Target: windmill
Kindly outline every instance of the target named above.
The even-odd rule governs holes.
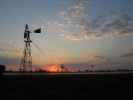
[[[25,45],[22,58],[20,66],[20,71],[21,73],[26,72],[30,72],[28,73],[32,72],[32,62],[31,51],[31,47],[30,43],[32,43],[40,50],[44,53],[34,42],[30,40],[30,33],[33,33],[33,32],[30,31],[28,25],[25,25],[24,40],[25,38],[24,43],[25,41]],[[34,33],[42,33],[41,32],[41,28],[40,28],[36,30],[34,30]]]

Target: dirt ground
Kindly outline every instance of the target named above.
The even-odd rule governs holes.
[[[60,100],[133,100],[133,74],[98,74],[96,75],[46,75],[38,76],[40,75],[27,76],[29,75],[23,76],[11,75],[5,75],[3,78],[3,83],[1,87],[0,88],[0,100],[55,100],[53,99]]]

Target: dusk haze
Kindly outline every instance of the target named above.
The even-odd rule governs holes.
[[[62,71],[61,67],[61,63],[70,71],[80,70],[83,71],[87,69],[93,70],[92,65],[94,66],[94,70],[111,70],[124,69],[133,70],[133,0],[0,0],[0,60],[0,64],[5,65],[7,70],[19,71],[22,57],[25,44],[24,39],[24,32],[26,23],[29,27],[29,30],[32,31],[41,28],[41,33],[37,34],[33,33],[30,34],[30,39],[43,51],[40,51],[32,42],[31,44],[32,70],[39,69],[39,68],[51,71],[56,70]]]

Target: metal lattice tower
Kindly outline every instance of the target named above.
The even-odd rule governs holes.
[[[30,42],[26,41],[25,40],[25,45],[22,58],[20,68],[21,72],[28,72],[32,71],[32,62],[31,53],[31,49]]]
[[[31,72],[32,70],[32,64],[31,51],[31,47],[30,43],[32,42],[30,39],[30,32],[27,24],[25,28],[24,38],[28,38],[25,40],[23,41],[25,41],[25,45],[22,58],[20,67],[20,71],[23,73],[24,72]]]

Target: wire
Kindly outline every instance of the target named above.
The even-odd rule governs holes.
[[[32,41],[33,44],[39,49],[41,50],[39,51],[42,51],[44,53],[36,44]]]

